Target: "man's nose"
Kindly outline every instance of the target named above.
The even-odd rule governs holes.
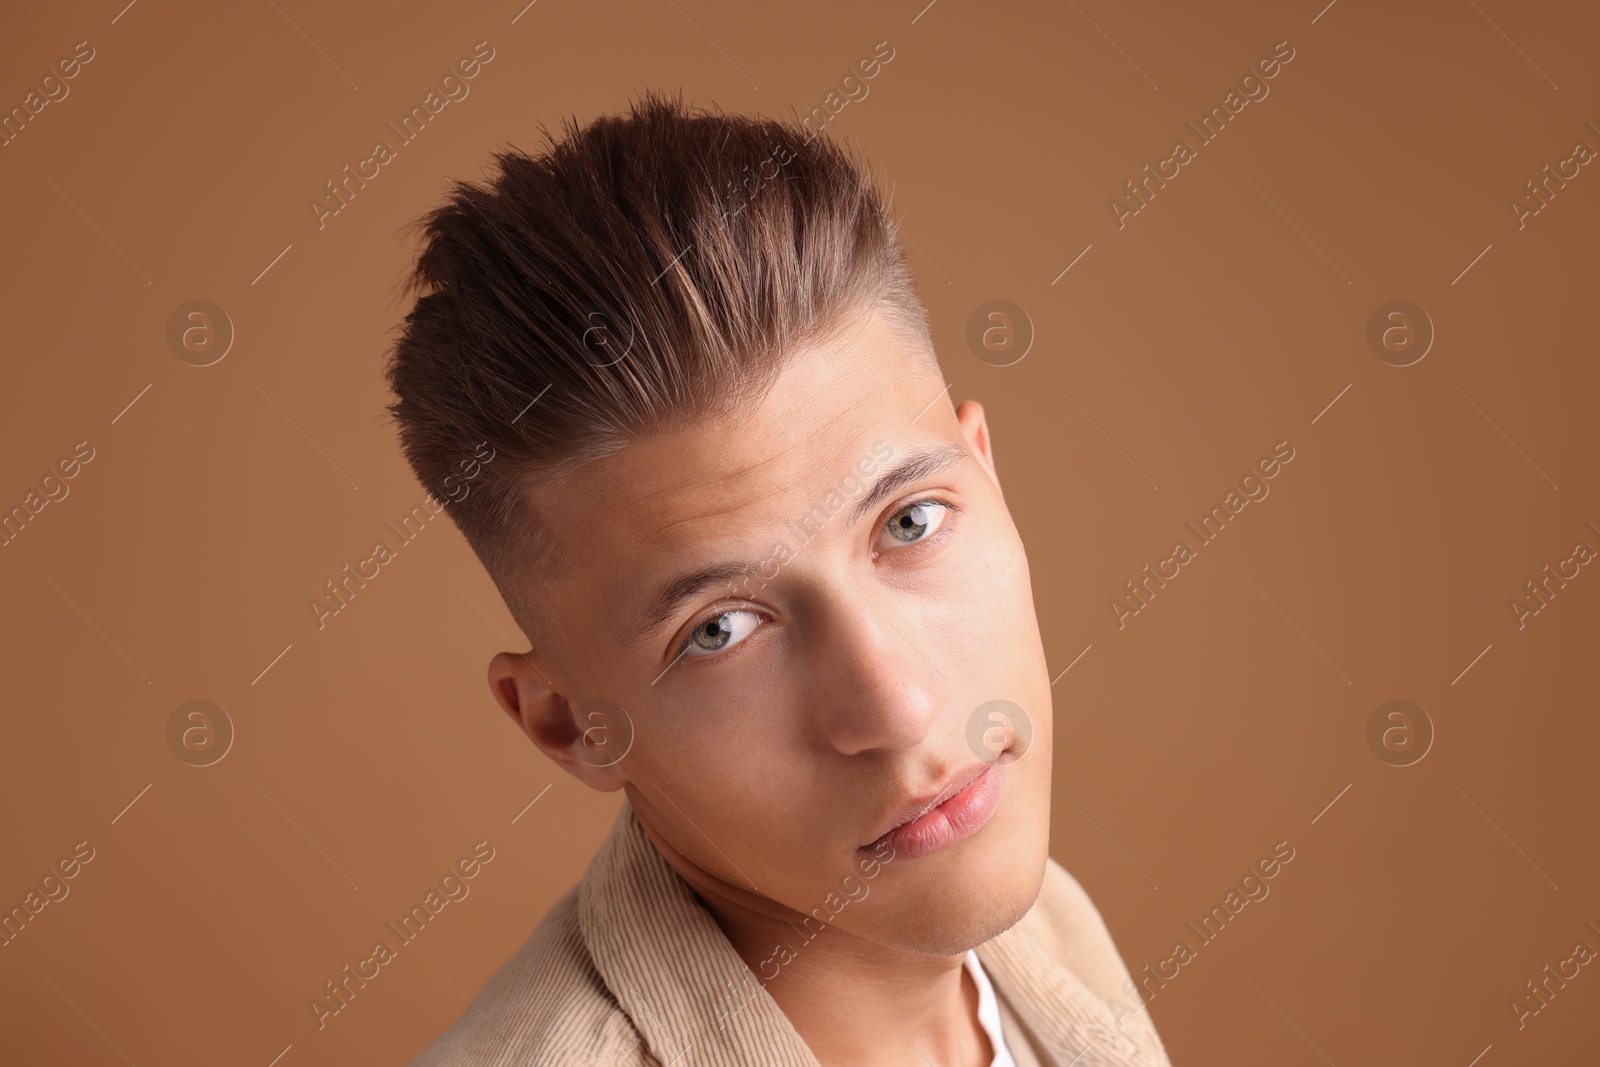
[[[915,615],[897,609],[891,597],[851,582],[820,604],[808,622],[806,642],[822,728],[837,750],[848,755],[876,748],[895,750],[912,749],[923,742],[950,698],[951,686],[935,662],[938,653],[931,640],[920,632]]]

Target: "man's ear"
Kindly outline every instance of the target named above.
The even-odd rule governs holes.
[[[498,703],[542,752],[572,775],[598,791],[607,792],[619,790],[628,778],[618,764],[632,744],[632,724],[622,709],[605,702],[581,717],[562,690],[570,688],[558,678],[554,684],[534,663],[529,653],[500,652],[491,659],[488,670],[488,684]]]
[[[955,413],[958,424],[969,445],[982,462],[998,491],[1001,487],[996,471],[991,441],[983,408],[976,400],[965,400],[956,406]]]

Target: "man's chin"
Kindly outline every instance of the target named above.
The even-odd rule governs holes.
[[[969,867],[938,872],[937,884],[928,884],[922,878],[908,877],[895,887],[892,896],[885,893],[869,916],[864,913],[858,935],[888,948],[919,956],[952,956],[989,941],[1020,921],[1033,906],[1042,888],[1048,854],[1047,848],[1015,850],[1002,858],[975,857]],[[1019,850],[1028,858],[1018,859]]]

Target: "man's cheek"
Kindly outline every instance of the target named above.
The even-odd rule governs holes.
[[[1016,533],[1005,521],[967,522],[955,535],[943,558],[936,561],[944,611],[938,631],[949,656],[960,656],[962,664],[989,677],[1015,664],[1037,638],[1038,627],[1026,550]],[[978,642],[973,640],[973,619],[988,619],[990,637]]]

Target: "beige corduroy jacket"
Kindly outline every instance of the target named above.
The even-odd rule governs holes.
[[[412,1063],[411,1067],[600,1067],[820,1067],[812,1052],[685,883],[654,848],[625,798],[613,827],[581,880],[554,904],[519,950],[493,975],[468,1008]],[[1020,1064],[1036,1061],[1044,1067],[1171,1067],[1159,1038],[1132,989],[1129,975],[1095,906],[1075,879],[1051,858],[1037,902],[1016,925],[975,949],[1002,1008],[1003,1031]]]

